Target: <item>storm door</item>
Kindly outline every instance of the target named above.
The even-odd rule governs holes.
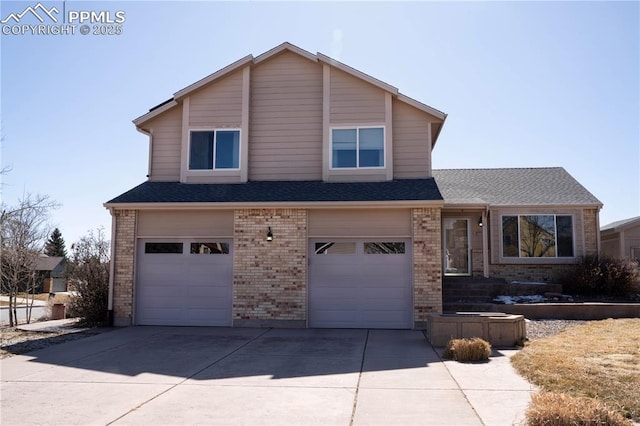
[[[469,235],[469,219],[463,218],[444,218],[443,221],[443,268],[446,275],[470,275],[471,271]]]

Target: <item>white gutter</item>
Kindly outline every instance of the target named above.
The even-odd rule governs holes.
[[[443,200],[401,200],[397,201],[336,201],[288,202],[178,202],[125,203],[105,203],[104,207],[108,209],[153,210],[162,210],[179,208],[181,210],[223,210],[249,208],[315,208],[320,209],[327,208],[352,207],[361,208],[365,207],[378,208],[406,208],[433,207],[441,207],[445,204]]]

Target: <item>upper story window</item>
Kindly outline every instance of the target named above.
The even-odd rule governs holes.
[[[230,169],[239,169],[240,134],[240,130],[225,130],[199,130],[190,132],[189,167],[190,170],[207,170]]]
[[[524,258],[531,257],[574,257],[573,216],[563,215],[515,215],[502,217],[503,256]]]
[[[331,137],[332,157],[332,168],[381,168],[385,166],[384,162],[385,154],[384,127],[355,127],[353,128],[336,128],[332,129]]]

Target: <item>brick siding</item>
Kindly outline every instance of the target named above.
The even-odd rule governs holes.
[[[137,212],[133,210],[116,210],[112,213],[115,217],[116,226],[114,259],[111,259],[114,263],[113,298],[114,320],[114,325],[119,326],[131,326],[133,315],[134,260],[135,248],[135,232]]]
[[[427,315],[433,313],[442,313],[442,287],[441,234],[441,208],[419,208],[412,210],[413,238],[413,262],[414,306],[414,323],[416,328],[423,328],[426,324]]]
[[[585,246],[585,251],[587,256],[592,255],[598,255],[598,236],[599,232],[598,221],[598,211],[595,209],[588,210],[584,210],[583,215],[584,230]]]
[[[303,209],[241,209],[235,211],[234,224],[234,245],[233,312],[234,325],[268,325],[272,321],[305,327],[306,323],[307,265],[307,212]],[[273,233],[273,241],[266,241],[267,230],[270,225]]]

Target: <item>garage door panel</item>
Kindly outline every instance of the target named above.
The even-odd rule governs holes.
[[[354,307],[358,306],[359,302],[356,298],[341,298],[327,297],[323,298],[319,296],[314,302],[317,307],[317,311],[325,310],[354,310]],[[331,308],[325,308],[325,306],[329,307]]]
[[[354,242],[357,248],[355,254],[342,255],[338,254],[316,254],[315,249],[320,241],[326,245],[329,240],[311,240],[309,244],[309,322],[311,327],[370,328],[412,328],[411,258],[409,241],[400,239],[394,241],[403,243],[391,247],[402,247],[403,253],[365,253],[365,244],[373,240],[345,240],[341,243]]]
[[[365,306],[376,308],[380,306],[389,308],[397,309],[404,308],[409,295],[395,291],[392,289],[367,288],[366,295],[360,298]]]
[[[195,240],[177,240],[161,241],[180,245],[182,252],[175,250],[171,253],[145,253],[145,244],[151,240],[140,240],[138,248],[136,294],[136,323],[143,325],[178,325],[227,326],[231,324],[232,288],[232,257],[231,252],[223,254],[190,253],[190,245]],[[197,242],[205,242],[207,239],[198,239]],[[231,242],[225,242],[231,248]],[[157,246],[151,245],[152,249]]]

